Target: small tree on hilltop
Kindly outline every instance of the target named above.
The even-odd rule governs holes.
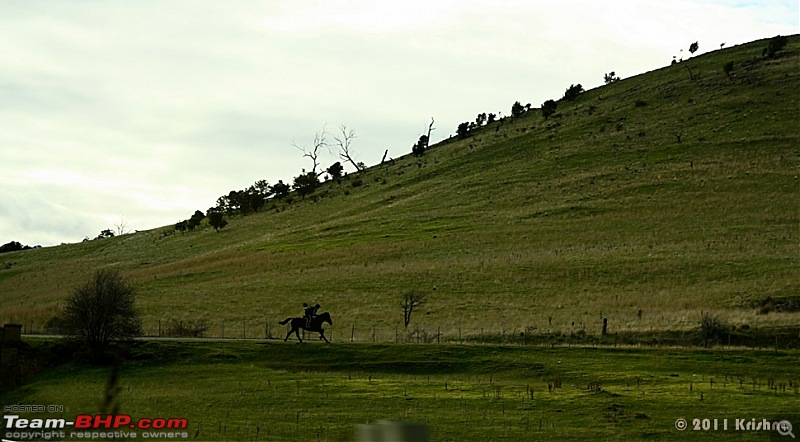
[[[511,111],[512,117],[520,117],[525,111],[525,107],[518,101],[516,101],[512,106]]]
[[[338,161],[333,164],[326,170],[329,175],[330,175],[332,180],[337,180],[342,177],[343,170],[343,166]]]
[[[573,84],[566,90],[563,98],[566,100],[573,100],[577,98],[581,94],[584,92],[583,86],[580,84],[575,85]]]
[[[281,179],[275,184],[270,187],[270,188],[276,199],[281,200],[285,198],[289,193],[291,189],[289,185],[284,183]]]
[[[544,102],[541,107],[543,116],[546,120],[552,115],[556,112],[557,107],[557,103],[553,100],[551,99]]]
[[[463,139],[467,138],[469,131],[469,122],[461,122],[457,128],[457,135],[459,139]]]
[[[605,84],[609,84],[620,80],[620,77],[616,76],[614,71],[611,72],[606,74],[604,74],[604,80]]]
[[[424,155],[424,154],[427,149],[429,141],[427,135],[422,134],[417,142],[412,147],[412,153],[416,156],[420,156]]]
[[[300,175],[294,179],[293,188],[295,190],[299,193],[302,198],[314,192],[319,184],[318,175],[314,172],[305,172]]]
[[[689,50],[692,55],[699,49],[699,43],[697,42],[695,42],[690,45]]]
[[[788,37],[779,35],[770,39],[766,48],[762,51],[762,55],[768,58],[775,58],[778,52],[784,49],[788,42]]]
[[[192,230],[200,225],[205,216],[201,211],[198,210],[197,209],[188,221],[187,226],[188,230]]]
[[[208,214],[209,224],[218,232],[228,224],[227,220],[224,219],[224,214],[218,211],[209,209]]]
[[[93,358],[103,357],[110,344],[115,341],[124,340],[140,335],[142,331],[140,318],[135,306],[135,290],[117,270],[103,269],[96,272],[88,282],[75,288],[67,301],[63,314],[64,333],[76,339],[90,351]]]

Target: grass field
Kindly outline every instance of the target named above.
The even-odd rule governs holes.
[[[301,345],[270,342],[140,342],[134,346],[119,373],[119,411],[137,418],[175,417],[187,419],[189,440],[289,440],[340,441],[354,440],[357,425],[387,419],[426,423],[434,441],[497,440],[768,440],[768,433],[735,432],[735,419],[777,420],[797,418],[800,382],[799,352],[731,350],[611,348],[562,348],[478,345],[355,344]],[[43,373],[20,388],[0,395],[2,404],[44,404],[68,407],[64,413],[27,415],[31,417],[66,417],[99,412],[110,369],[66,363]],[[718,431],[694,431],[693,419],[718,419]],[[57,352],[50,341],[26,340],[44,353]],[[679,432],[674,425],[677,419],[687,419],[690,428]],[[728,419],[728,431],[723,431],[723,419]]]

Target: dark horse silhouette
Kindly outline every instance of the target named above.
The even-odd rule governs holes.
[[[300,317],[291,317],[279,322],[282,326],[290,322],[291,328],[289,332],[288,332],[284,341],[287,341],[290,335],[294,332],[301,344],[303,341],[299,333],[299,329],[303,329],[308,331],[317,332],[320,334],[320,339],[324,340],[326,343],[330,343],[324,334],[324,330],[321,325],[326,322],[332,326],[332,320],[328,312],[324,312],[315,316],[311,319],[309,327],[306,327],[306,318]]]

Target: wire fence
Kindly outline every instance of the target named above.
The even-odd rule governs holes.
[[[448,327],[429,325],[404,327],[400,325],[372,324],[338,324],[332,325],[324,324],[325,337],[333,342],[376,343],[476,344],[566,346],[576,345],[609,346],[682,347],[714,347],[764,349],[777,351],[800,348],[800,327],[777,329],[728,330],[711,335],[704,335],[698,330],[668,331],[608,331],[588,332],[584,329],[550,330],[543,331],[530,326],[500,329]],[[290,325],[280,325],[277,320],[190,320],[160,319],[143,322],[143,337],[214,339],[277,340],[297,340],[295,334],[288,335]],[[62,331],[51,325],[37,325],[32,321],[28,324],[22,324],[22,335],[61,335]],[[320,340],[318,333],[300,330],[302,340]]]

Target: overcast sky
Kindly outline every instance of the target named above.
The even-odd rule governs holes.
[[[289,181],[312,163],[291,145],[309,145],[326,123],[331,136],[342,123],[356,130],[356,159],[370,165],[379,162],[385,148],[393,158],[406,154],[434,116],[434,142],[453,134],[458,124],[484,111],[507,115],[514,100],[538,106],[547,99],[561,97],[569,84],[580,83],[587,89],[603,84],[603,74],[612,71],[624,78],[668,65],[673,56],[688,56],[688,45],[699,40],[700,53],[775,35],[798,33],[798,1],[671,0],[657,1],[373,1],[60,1],[0,0],[0,244],[14,240],[31,246],[76,242],[125,221],[129,230],[143,230],[173,224],[213,205],[219,196],[248,186],[258,179]],[[325,153],[320,162],[325,168],[338,159]]]

